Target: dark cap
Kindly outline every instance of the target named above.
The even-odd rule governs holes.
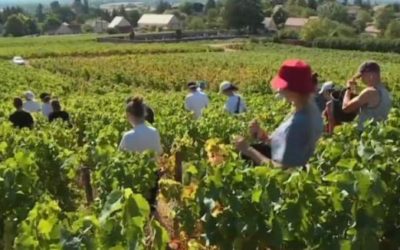
[[[358,72],[361,74],[362,73],[372,72],[376,73],[380,73],[380,67],[378,63],[374,61],[367,61],[363,63],[359,66],[359,68]]]
[[[189,89],[196,89],[197,87],[197,86],[196,82],[191,81],[191,82],[188,83],[187,86]]]

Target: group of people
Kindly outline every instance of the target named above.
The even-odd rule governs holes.
[[[374,61],[364,62],[353,77],[347,83],[346,88],[341,91],[342,97],[337,100],[331,95],[335,89],[334,84],[330,82],[324,84],[318,90],[317,76],[306,62],[299,60],[287,60],[282,65],[278,73],[273,79],[271,84],[272,88],[278,92],[279,96],[291,104],[293,110],[273,133],[269,134],[261,128],[259,121],[253,120],[249,127],[250,133],[257,143],[251,145],[242,137],[238,137],[235,142],[236,149],[240,152],[242,157],[252,163],[258,165],[268,163],[285,168],[300,166],[305,167],[308,161],[313,154],[319,139],[324,131],[324,115],[329,124],[335,117],[336,102],[340,103],[339,112],[346,114],[354,114],[359,116],[358,127],[362,131],[367,120],[378,122],[386,120],[392,105],[392,100],[389,92],[382,82],[380,66]],[[134,128],[124,135],[120,145],[121,150],[140,152],[151,149],[161,155],[162,151],[159,133],[155,128],[145,122],[147,113],[147,109],[141,98],[136,97],[129,100],[126,107],[127,118]],[[189,92],[185,100],[185,108],[192,113],[195,119],[199,119],[209,104],[209,99],[204,92],[204,87],[194,82],[188,82],[187,87]],[[227,96],[225,107],[226,112],[233,114],[243,113],[247,110],[245,101],[237,92],[238,88],[231,82],[224,81],[220,85],[220,93]],[[357,83],[360,79],[366,86],[361,92],[357,94]],[[334,126],[342,124],[339,120],[334,122]]]
[[[339,96],[334,96],[335,86],[331,81],[325,83],[318,89],[318,76],[305,61],[295,59],[285,61],[271,83],[272,88],[277,92],[279,97],[290,103],[293,109],[286,118],[274,132],[270,134],[263,130],[259,122],[255,120],[250,123],[249,130],[251,135],[257,142],[250,145],[243,137],[238,137],[235,142],[236,149],[240,152],[242,157],[252,163],[258,165],[268,163],[285,168],[300,166],[305,166],[313,154],[319,139],[324,131],[324,116],[327,123],[325,131],[329,133],[333,133],[333,128],[345,121],[345,115],[358,116],[358,127],[362,132],[366,121],[378,122],[386,120],[390,111],[392,104],[391,96],[387,88],[382,83],[380,66],[375,61],[367,61],[362,64],[354,76],[350,78],[345,89],[341,90]],[[163,151],[159,132],[152,125],[154,121],[154,111],[139,97],[133,97],[126,101],[126,113],[127,119],[133,128],[124,134],[119,146],[120,150],[132,152],[155,151],[159,156]],[[25,94],[25,102],[20,98],[14,98],[14,106],[17,110],[10,116],[10,120],[17,128],[25,127],[32,128],[34,124],[32,113],[41,112],[50,122],[59,119],[69,121],[69,114],[62,110],[59,101],[51,98],[51,94],[43,93],[40,97],[43,104],[36,103],[34,94],[28,90]],[[210,102],[204,91],[206,87],[205,83],[188,82],[187,87],[189,92],[185,100],[185,108],[192,113],[194,119],[199,119]],[[247,111],[245,99],[237,93],[238,89],[233,83],[225,81],[220,84],[219,92],[227,97],[224,108],[229,114],[238,114]],[[357,93],[357,81],[362,81],[366,86],[361,92]]]
[[[19,128],[33,128],[35,122],[33,116],[36,113],[40,113],[50,122],[60,119],[68,123],[70,119],[68,113],[62,109],[60,102],[56,99],[52,99],[51,94],[47,93],[43,93],[39,96],[42,102],[41,104],[35,100],[35,94],[31,91],[27,91],[24,93],[25,101],[19,97],[14,98],[13,105],[16,110],[10,115],[9,119],[13,126]]]

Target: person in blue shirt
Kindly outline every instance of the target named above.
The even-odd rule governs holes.
[[[313,154],[317,143],[323,131],[323,122],[321,114],[313,98],[313,94],[315,91],[315,86],[312,82],[312,78],[311,67],[303,61],[299,60],[287,60],[281,67],[279,73],[272,81],[272,87],[278,91],[283,97],[287,101],[294,107],[294,112],[290,114],[278,128],[270,135],[262,130],[258,122],[252,122],[250,126],[250,132],[255,139],[262,141],[261,145],[259,144],[253,147],[242,137],[237,138],[236,143],[236,147],[243,157],[251,161],[256,165],[263,165],[269,163],[283,168],[287,168],[301,166],[305,166]]]

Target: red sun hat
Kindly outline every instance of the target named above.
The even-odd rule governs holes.
[[[312,80],[312,71],[310,66],[305,62],[301,60],[295,59],[290,60],[286,60],[282,65],[277,76],[274,77],[271,83],[272,87],[277,90],[289,90],[298,93],[303,94],[307,94],[315,92],[315,86]]]

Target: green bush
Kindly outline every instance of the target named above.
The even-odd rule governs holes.
[[[365,39],[363,40],[347,38],[318,38],[311,42],[309,45],[313,47],[324,48],[338,49],[349,50],[371,51],[378,52],[393,52],[400,53],[400,39],[391,40],[387,39]]]

